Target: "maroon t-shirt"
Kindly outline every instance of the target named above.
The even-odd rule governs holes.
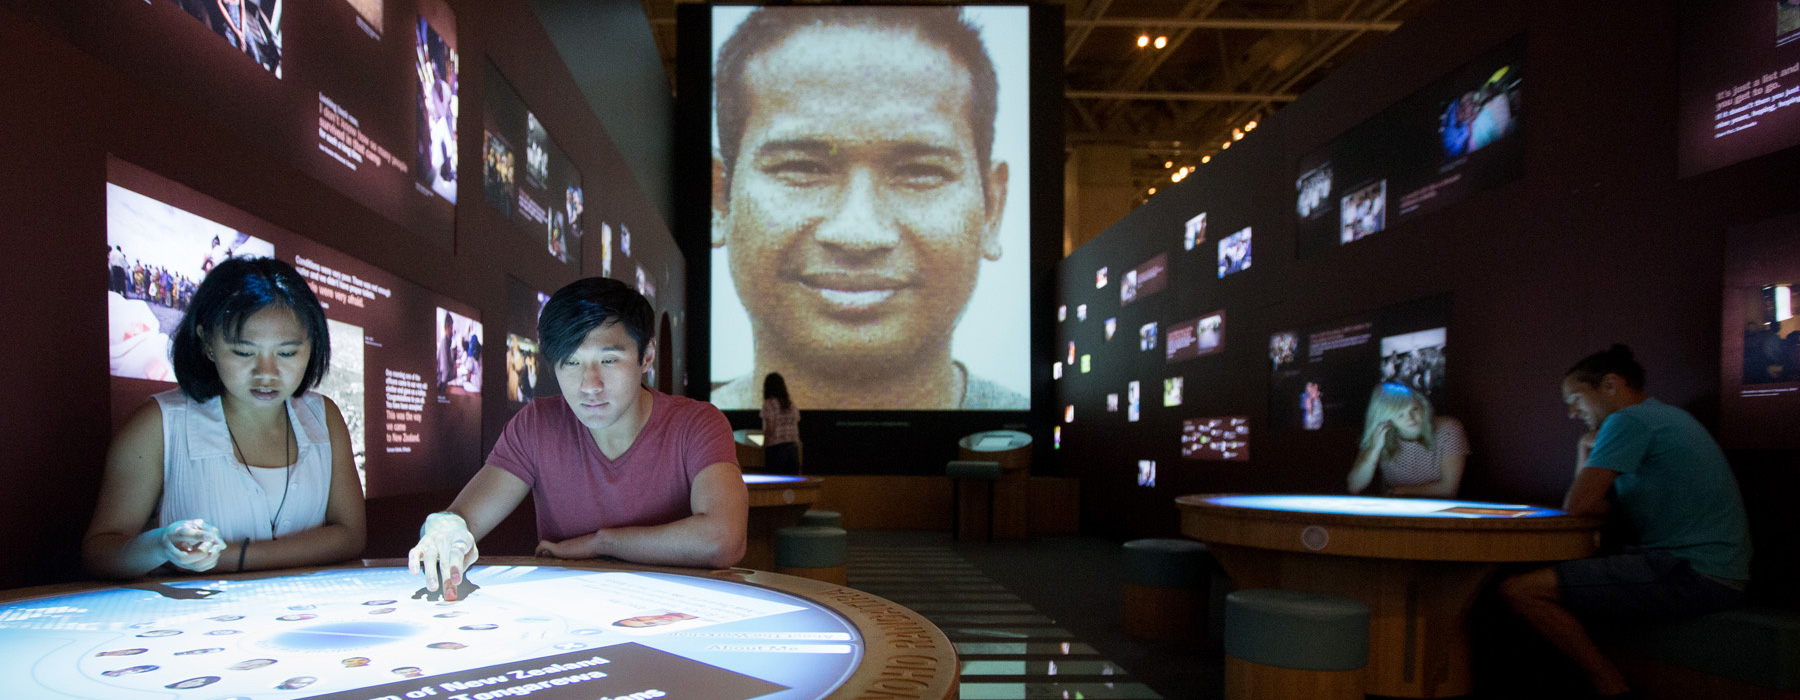
[[[514,474],[533,489],[539,539],[559,541],[608,528],[661,525],[691,516],[690,495],[692,481],[707,465],[737,462],[730,423],[713,404],[653,391],[644,399],[653,401],[649,420],[631,446],[616,459],[607,459],[561,396],[536,399],[512,418],[485,462]]]

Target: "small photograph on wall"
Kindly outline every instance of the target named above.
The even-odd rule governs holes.
[[[1340,243],[1348,243],[1381,231],[1385,228],[1386,212],[1386,180],[1379,181],[1353,191],[1342,198],[1340,205]]]
[[[283,0],[219,0],[215,2],[194,2],[189,0],[175,3],[205,25],[232,47],[244,52],[255,62],[278,78],[282,75],[282,30]]]
[[[1784,283],[1747,288],[1741,292],[1741,307],[1744,312],[1744,356],[1742,383],[1748,385],[1786,384],[1800,381],[1800,318],[1795,315],[1793,285]]]
[[[1107,412],[1117,412],[1119,407],[1119,396],[1117,393],[1107,394]]]
[[[1298,343],[1298,333],[1291,331],[1285,331],[1271,334],[1270,341],[1270,357],[1272,364],[1272,372],[1279,372],[1286,368],[1291,368],[1295,360]]]
[[[1104,334],[1105,340],[1110,341],[1116,333],[1117,322],[1116,318],[1109,318],[1104,321]]]
[[[1157,346],[1158,334],[1157,323],[1151,322],[1140,327],[1140,351],[1149,351],[1154,350]]]
[[[112,376],[175,382],[168,347],[196,288],[216,264],[230,258],[275,257],[274,244],[112,183],[107,186],[107,241],[110,372]]]
[[[1184,250],[1192,250],[1206,241],[1206,213],[1200,213],[1185,222],[1183,240]]]
[[[1218,247],[1218,277],[1222,278],[1250,268],[1252,263],[1252,228],[1247,227],[1221,240]]]
[[[1303,219],[1309,219],[1323,212],[1332,188],[1332,165],[1328,162],[1303,173],[1296,180],[1296,214]]]
[[[1153,460],[1138,460],[1137,481],[1138,485],[1144,487],[1156,487],[1156,462]]]
[[[484,193],[487,203],[495,209],[505,218],[510,218],[516,191],[514,154],[511,146],[504,137],[489,131],[484,133],[485,140],[484,151]]]
[[[1141,406],[1140,397],[1140,381],[1133,381],[1128,383],[1127,394],[1127,414],[1128,422],[1137,422],[1140,417],[1140,410]]]
[[[1184,377],[1171,377],[1164,380],[1163,401],[1163,407],[1174,407],[1182,405],[1184,381]]]
[[[1108,284],[1108,268],[1102,266],[1096,273],[1096,289],[1103,288]]]
[[[1435,402],[1441,401],[1444,394],[1446,376],[1445,353],[1447,329],[1441,327],[1381,338],[1381,381],[1402,383],[1424,394]]]
[[[439,307],[437,311],[437,388],[440,393],[469,395],[480,394],[481,376],[482,323],[443,308]]]
[[[420,126],[416,138],[416,156],[415,169],[418,182],[449,203],[454,204],[457,198],[456,187],[458,161],[455,132],[459,107],[456,51],[422,16],[417,23],[416,48],[418,80],[417,121]],[[380,4],[375,3],[374,26],[380,27]]]
[[[1307,382],[1299,399],[1303,421],[1303,430],[1319,430],[1324,427],[1325,415],[1325,398],[1319,385],[1314,382]]]

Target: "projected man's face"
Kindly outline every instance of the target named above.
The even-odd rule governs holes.
[[[974,289],[980,259],[999,259],[998,227],[1005,196],[1006,165],[998,162],[982,173],[969,116],[972,94],[970,72],[943,50],[908,31],[884,28],[827,26],[802,29],[748,61],[744,77],[751,109],[730,178],[715,177],[714,245],[727,245],[731,277],[753,323],[757,350],[845,373],[883,372],[945,354],[952,332]]]

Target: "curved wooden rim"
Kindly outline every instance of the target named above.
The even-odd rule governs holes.
[[[1540,517],[1497,518],[1453,518],[1306,512],[1248,508],[1210,503],[1206,499],[1244,495],[1280,495],[1276,494],[1196,494],[1176,497],[1176,504],[1183,509],[1204,511],[1210,516],[1312,524],[1417,530],[1592,530],[1602,525],[1603,517],[1563,515]]]
[[[599,571],[652,572],[724,580],[771,589],[804,598],[840,615],[857,628],[863,638],[863,660],[847,680],[825,697],[846,700],[865,697],[896,697],[946,700],[957,697],[961,666],[954,647],[945,634],[922,615],[883,598],[835,584],[776,573],[746,569],[696,569],[639,565],[617,561],[548,559],[529,557],[486,557],[477,564],[524,566],[550,566]],[[0,603],[90,591],[105,588],[192,580],[233,581],[280,577],[327,570],[406,566],[405,559],[374,559],[335,565],[221,575],[172,577],[136,582],[88,581],[0,591]]]

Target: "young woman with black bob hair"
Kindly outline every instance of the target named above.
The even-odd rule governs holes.
[[[323,310],[303,278],[292,267],[275,259],[231,259],[218,262],[196,291],[172,342],[173,367],[180,387],[154,395],[113,435],[96,510],[82,547],[84,564],[94,576],[133,579],[164,570],[232,572],[330,563],[354,558],[363,550],[366,534],[363,496],[352,458],[348,427],[335,403],[312,390],[326,373],[331,346]]]

